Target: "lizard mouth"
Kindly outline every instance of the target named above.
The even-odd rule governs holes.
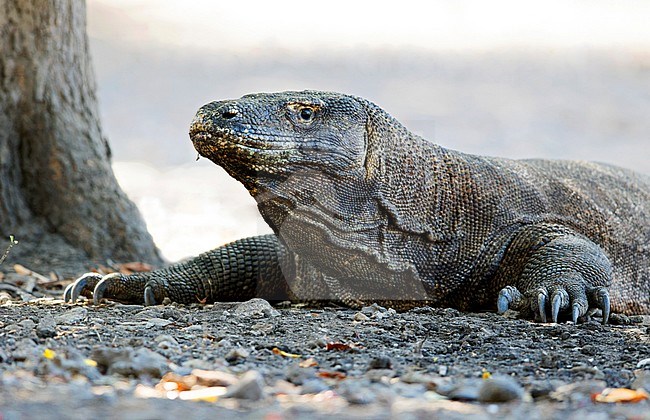
[[[271,138],[255,132],[250,128],[245,127],[235,130],[227,128],[213,128],[209,131],[200,127],[192,127],[190,133],[190,137],[194,145],[197,150],[204,148],[225,147],[236,147],[248,150],[257,151],[286,151],[296,149],[294,141],[284,141],[275,137]]]

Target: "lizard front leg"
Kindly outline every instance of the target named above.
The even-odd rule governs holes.
[[[524,316],[534,317],[542,322],[547,322],[549,315],[552,322],[557,322],[560,315],[569,315],[573,322],[583,319],[590,310],[601,309],[603,316],[603,323],[607,323],[610,312],[610,300],[607,288],[612,284],[612,268],[609,260],[601,248],[589,239],[566,228],[550,226],[547,230],[538,226],[524,231],[519,235],[534,235],[523,240],[516,240],[509,246],[510,260],[518,260],[521,268],[518,278],[500,290],[497,300],[497,309],[500,314],[510,308],[521,311]],[[517,248],[522,246],[530,246],[528,250]]]
[[[287,256],[284,248],[278,241],[276,235],[264,235],[239,240],[202,254],[190,260],[148,273],[140,273],[129,275],[115,273],[104,276],[94,273],[86,273],[66,288],[63,299],[68,302],[75,302],[80,295],[91,296],[96,304],[103,298],[127,302],[149,305],[160,303],[166,298],[179,303],[188,303],[245,300],[255,297],[261,297],[271,300],[286,300],[288,296],[287,283],[284,276],[286,267],[281,263]]]

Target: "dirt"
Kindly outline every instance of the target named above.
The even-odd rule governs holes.
[[[650,388],[650,329],[647,317],[633,317],[629,325],[601,325],[596,319],[582,324],[542,324],[516,318],[516,314],[462,313],[452,309],[424,307],[400,314],[374,305],[359,311],[341,308],[314,309],[288,305],[272,308],[264,301],[183,306],[174,304],[150,307],[110,303],[94,306],[87,301],[73,305],[48,297],[23,301],[0,295],[0,419],[117,417],[124,418],[176,418],[189,412],[194,417],[235,415],[252,418],[328,418],[335,416],[358,418],[414,418],[434,416],[449,418],[650,418],[650,401],[605,403],[595,401],[604,388]],[[200,388],[212,393],[209,397],[194,394]],[[642,399],[644,390],[632,393]]]

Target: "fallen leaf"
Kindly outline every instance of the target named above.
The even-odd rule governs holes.
[[[634,390],[625,388],[606,388],[601,393],[592,395],[592,400],[596,402],[607,403],[623,403],[627,402],[632,403],[639,402],[645,400],[650,399],[650,394],[643,389]]]
[[[44,357],[49,360],[53,359],[56,355],[56,352],[48,348],[46,348],[43,352],[43,357]]]
[[[277,355],[280,355],[284,357],[293,358],[299,358],[303,357],[301,355],[289,353],[279,349],[275,347],[275,348],[272,349],[272,352]]]
[[[322,378],[345,379],[346,378],[346,374],[342,372],[336,371],[320,371],[315,375]]]
[[[347,351],[352,349],[352,346],[349,345],[344,343],[336,342],[328,342],[326,346],[326,350],[329,351],[333,350],[342,351]]]

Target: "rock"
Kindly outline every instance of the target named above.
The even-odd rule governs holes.
[[[287,368],[285,372],[285,378],[287,381],[296,385],[301,385],[309,379],[314,378],[316,370],[312,368],[300,368],[298,361]]]
[[[144,327],[147,328],[152,328],[154,327],[159,328],[164,327],[174,322],[167,319],[159,318],[150,318],[152,319],[148,319]]]
[[[324,381],[318,378],[313,378],[309,379],[306,379],[303,383],[300,390],[301,394],[317,394],[321,392],[326,391],[330,389],[325,383]]]
[[[438,393],[447,397],[452,400],[469,401],[477,401],[479,397],[479,393],[482,380],[475,379],[473,380],[468,380],[449,386],[442,386],[438,388]]]
[[[531,382],[528,390],[532,398],[535,399],[544,398],[549,396],[551,392],[555,391],[560,386],[567,385],[563,382],[558,380],[540,380]]]
[[[634,372],[636,377],[631,385],[631,389],[643,389],[650,392],[650,371],[646,370],[638,370]]]
[[[363,314],[369,317],[373,317],[374,316],[378,313],[382,313],[387,312],[386,308],[381,306],[376,303],[371,304],[373,305],[362,307],[361,312]]]
[[[588,381],[582,381],[561,386],[549,394],[551,398],[560,401],[585,402],[590,400],[592,394],[599,393],[608,386],[605,381],[595,380],[590,380]]]
[[[161,334],[157,336],[156,336],[154,340],[154,342],[158,344],[163,343],[167,343],[168,346],[174,346],[178,348],[179,344],[176,339],[172,336],[167,334]]]
[[[36,333],[38,337],[43,338],[55,337],[57,334],[56,327],[56,323],[54,319],[51,315],[45,315],[39,322],[36,328]]]
[[[379,356],[374,358],[370,361],[368,366],[368,370],[373,369],[392,369],[392,362],[390,358],[386,356]]]
[[[493,403],[509,402],[510,401],[520,399],[524,396],[524,389],[513,379],[504,375],[504,377],[492,377],[483,381],[478,393],[478,400],[482,402]]]
[[[244,360],[249,356],[249,352],[245,349],[240,347],[239,348],[233,349],[228,352],[224,357],[227,362],[232,363],[236,363],[240,362]]]
[[[103,348],[94,349],[92,353],[92,359],[96,361],[98,365],[106,369],[106,374],[118,374],[128,377],[139,377],[144,376],[157,377],[161,377],[168,369],[167,359],[161,355],[143,347],[136,350],[132,348],[128,347],[123,349]]]
[[[267,318],[280,316],[280,313],[271,306],[268,301],[258,298],[254,298],[250,300],[242,303],[235,307],[233,313],[235,316],[245,318]]]
[[[328,343],[328,341],[325,337],[321,337],[307,342],[306,347],[309,349],[326,348]]]
[[[355,321],[362,322],[371,319],[362,312],[358,312],[354,315],[353,320]]]
[[[75,324],[82,321],[86,319],[88,315],[88,310],[83,307],[75,307],[70,310],[55,317],[56,324],[65,324],[63,325]]]
[[[639,361],[636,366],[638,368],[643,368],[647,366],[650,366],[650,358],[646,358]]]
[[[23,361],[27,359],[31,356],[35,356],[38,352],[38,348],[36,343],[32,339],[28,338],[23,338],[16,343],[15,349],[12,353],[11,356],[14,361]]]
[[[262,376],[259,372],[251,370],[245,373],[238,382],[229,387],[224,397],[230,397],[255,401],[260,400],[265,395],[263,390],[264,384]]]
[[[25,319],[17,323],[25,330],[31,330],[35,328],[36,324],[33,320],[29,319]]]
[[[368,384],[358,381],[353,381],[349,382],[343,382],[339,388],[339,392],[349,403],[354,404],[369,404],[375,401],[376,395],[369,389]]]

